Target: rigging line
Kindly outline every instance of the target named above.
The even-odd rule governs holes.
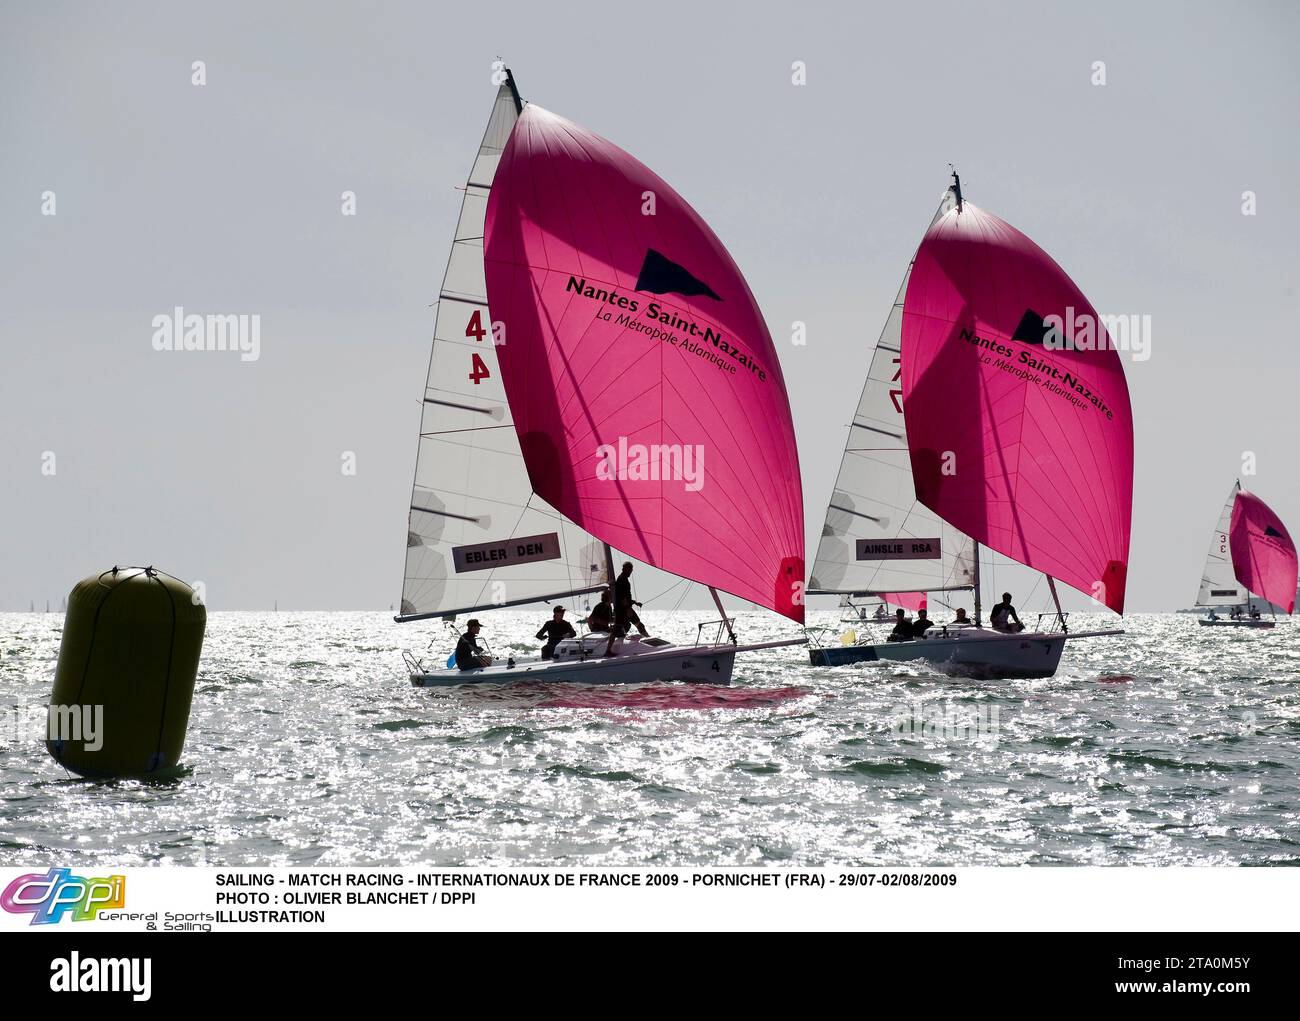
[[[676,588],[684,584],[689,585],[689,581],[683,577],[679,577],[677,581],[673,583],[666,589],[657,595],[649,598],[647,601],[653,601],[664,598]]]
[[[1033,586],[1027,595],[1024,601],[1025,605],[1032,605],[1032,601],[1042,583],[1043,578],[1047,577],[1045,573],[1036,572],[1037,578]]]
[[[562,515],[558,515],[560,519],[558,530],[563,559],[565,563],[566,578],[571,592],[570,598],[577,599],[574,591],[577,587],[574,583],[572,558],[567,547],[564,524],[566,520]],[[531,510],[540,510],[532,507],[532,500],[536,493],[530,488],[529,494],[524,506],[524,512]],[[576,602],[574,612],[577,613]]]
[[[530,509],[530,505],[532,494],[530,490],[529,498],[519,510],[519,514],[509,532],[509,536],[514,536],[517,532],[523,517]],[[479,595],[475,598],[474,602],[477,603],[484,599],[484,594],[489,586],[495,580],[496,568],[488,572],[479,591]]]
[[[421,431],[420,438],[433,438],[441,436],[463,433],[474,433],[488,430],[513,428],[513,424],[506,424],[504,425],[481,426],[462,429],[440,430],[426,433]]]

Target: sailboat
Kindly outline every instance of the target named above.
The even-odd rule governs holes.
[[[506,70],[469,178],[440,296],[423,406],[399,623],[585,597],[611,585],[616,552],[709,588],[722,619],[699,624],[694,646],[631,634],[613,640],[600,631],[560,641],[551,659],[500,663],[468,670],[431,668],[407,653],[412,683],[421,686],[535,681],[604,684],[675,680],[727,684],[738,653],[804,643],[804,638],[740,644],[718,593],[731,593],[803,623],[804,560],[801,481],[788,397],[773,344],[747,283],[716,235],[670,186],[613,143],[520,97],[512,72]]]
[[[1252,597],[1263,600],[1266,608],[1276,604],[1287,614],[1294,612],[1297,584],[1297,552],[1287,530],[1275,513],[1255,495],[1243,490],[1238,480],[1229,495],[1212,536],[1196,604],[1197,608],[1209,611],[1197,621],[1202,626],[1272,629],[1276,622],[1261,617]],[[1231,608],[1227,617],[1220,617],[1216,610]]]
[[[846,593],[842,595],[838,605],[839,609],[846,611],[848,615],[840,618],[840,622],[856,624],[872,622],[881,623],[891,616],[886,600],[861,602],[855,601],[854,596]]]
[[[1071,631],[1056,588],[1057,579],[1081,590],[1117,613],[1123,613],[1132,501],[1133,449],[1132,418],[1123,368],[1089,302],[1049,255],[1014,227],[964,200],[956,172],[907,271],[874,352],[825,519],[808,593],[882,599],[894,606],[918,610],[930,594],[943,604],[969,593],[975,609],[969,625],[936,625],[915,641],[882,642],[868,635],[836,644],[813,632],[809,658],[814,666],[923,659],[949,675],[999,678],[1052,676],[1068,640],[1122,634],[1118,629]],[[980,582],[981,549],[988,549],[1045,574],[1057,612],[1049,628],[1010,633],[983,626]],[[1087,320],[1100,331],[1089,338],[1065,330]]]

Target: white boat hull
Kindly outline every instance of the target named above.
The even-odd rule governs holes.
[[[1041,678],[1053,676],[1057,670],[1066,640],[1124,633],[1118,630],[1071,633],[1024,632],[1017,634],[1008,634],[981,628],[969,628],[939,634],[912,641],[819,648],[811,650],[811,661],[814,666],[835,666],[853,663],[924,661],[941,672],[950,676],[991,679]]]
[[[671,681],[725,685],[730,684],[736,653],[801,644],[805,641],[800,639],[745,645],[718,644],[684,647],[664,643],[659,646],[644,646],[636,640],[615,642],[615,656],[604,656],[606,638],[592,635],[584,637],[581,655],[545,660],[517,661],[514,666],[497,665],[469,670],[446,669],[412,673],[409,680],[416,687],[530,683],[552,684],[561,683],[597,685],[636,684]]]
[[[1209,627],[1227,627],[1261,629],[1270,629],[1276,626],[1273,620],[1241,620],[1223,619],[1213,620],[1206,618],[1199,618],[1198,625]]]

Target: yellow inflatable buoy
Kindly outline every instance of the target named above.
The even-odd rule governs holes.
[[[152,568],[116,568],[78,582],[69,596],[49,713],[47,750],[63,766],[86,777],[106,777],[153,774],[177,766],[183,748],[206,621],[206,609],[188,584]]]

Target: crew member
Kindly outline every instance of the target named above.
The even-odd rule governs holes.
[[[633,608],[644,605],[633,599],[631,589],[631,577],[633,566],[630,562],[624,562],[620,575],[614,584],[614,608],[616,628],[626,634],[630,625],[634,625],[642,636],[646,635],[647,631]]]
[[[480,621],[471,618],[467,623],[465,632],[459,638],[455,652],[455,661],[457,668],[463,671],[490,666],[492,662],[492,657],[478,645],[477,637],[481,628]]]
[[[572,625],[564,619],[565,610],[564,606],[556,606],[553,611],[553,617],[543,625],[535,637],[539,640],[545,639],[545,643],[541,651],[541,659],[552,659],[556,645],[563,639],[576,637],[576,632]]]
[[[610,589],[603,589],[600,594],[600,601],[591,610],[588,617],[583,621],[591,632],[607,632],[611,630],[613,614]]]
[[[994,629],[1009,633],[1017,633],[1024,630],[1024,625],[1020,620],[1012,603],[1012,594],[1005,591],[1002,595],[1002,601],[994,606],[990,614],[990,624]]]
[[[628,561],[622,565],[621,573],[614,583],[614,623],[607,646],[606,656],[614,656],[613,647],[615,638],[626,636],[633,624],[643,637],[648,633],[633,607],[643,605],[632,599],[630,577],[634,566]]]
[[[896,621],[894,629],[887,638],[887,642],[909,641],[913,638],[911,622],[906,617],[904,609],[900,608],[896,611]]]

